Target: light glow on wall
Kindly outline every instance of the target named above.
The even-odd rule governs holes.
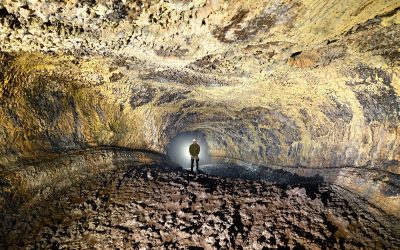
[[[205,139],[205,135],[200,132],[185,132],[178,135],[168,144],[167,149],[167,154],[173,162],[177,163],[185,169],[190,169],[191,157],[189,152],[189,148],[192,143],[192,140],[197,137],[197,142],[200,146],[199,162],[199,166],[205,164],[210,164],[210,158],[208,154],[208,145]]]

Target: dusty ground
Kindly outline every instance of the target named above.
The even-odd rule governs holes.
[[[395,225],[400,223],[395,218],[383,217],[380,211],[371,207],[347,191],[336,186],[312,185],[283,186],[257,180],[226,179],[182,170],[161,169],[153,165],[128,166],[127,168],[98,176],[70,189],[71,198],[64,194],[48,203],[38,207],[39,211],[32,211],[30,220],[39,222],[25,238],[18,234],[10,248],[24,247],[30,249],[157,249],[305,249],[395,249],[400,247],[399,235]],[[15,227],[15,235],[21,229],[24,222],[20,221]],[[10,240],[13,232],[9,232],[8,239]]]

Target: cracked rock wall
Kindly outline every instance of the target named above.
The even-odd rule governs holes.
[[[167,143],[180,132],[200,130],[206,135],[211,155],[217,158],[230,158],[260,164],[293,169],[299,173],[315,172],[319,169],[337,169],[345,171],[334,174],[336,183],[375,199],[377,204],[393,212],[400,205],[398,179],[400,172],[400,97],[400,37],[400,4],[397,0],[379,1],[304,0],[248,1],[42,1],[6,1],[0,2],[0,165],[7,170],[22,160],[53,155],[66,151],[104,145],[120,146],[165,152]],[[376,183],[366,179],[363,189],[344,177],[348,167],[371,171],[372,175],[383,174]],[[370,191],[372,185],[378,185],[377,190]]]

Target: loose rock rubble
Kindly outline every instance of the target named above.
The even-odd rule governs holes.
[[[399,217],[400,197],[400,60],[400,0],[355,1],[331,0],[327,3],[319,0],[237,0],[233,1],[201,0],[192,1],[174,0],[141,1],[101,0],[0,0],[0,168],[7,172],[26,160],[47,158],[52,155],[101,146],[115,146],[156,151],[164,154],[170,142],[181,133],[200,132],[206,136],[210,156],[234,159],[259,165],[276,166],[300,175],[307,172],[320,175],[364,198],[387,213]],[[67,182],[74,182],[60,173],[57,177]],[[50,177],[49,183],[58,183]]]
[[[228,248],[232,249],[293,248],[351,248],[399,249],[400,184],[400,0],[351,1],[335,0],[237,0],[233,1],[203,0],[190,1],[176,0],[141,1],[99,0],[0,0],[0,248],[133,248]],[[168,165],[162,156],[106,148],[98,151],[93,148],[112,146],[165,153],[173,139],[185,132],[200,132],[206,136],[209,156],[254,164],[260,172],[233,172],[231,166],[220,166],[205,172],[220,178],[158,168]],[[320,185],[322,178],[333,186]],[[233,179],[247,175],[249,180]],[[232,179],[221,179],[221,172]]]
[[[48,202],[45,207],[52,207],[46,218],[30,218],[38,223],[28,235],[20,237],[11,248],[19,246],[29,249],[85,249],[89,248],[102,249],[303,249],[393,249],[400,248],[398,219],[386,217],[378,210],[370,207],[365,202],[342,188],[318,184],[284,186],[258,180],[227,179],[181,170],[162,169],[154,165],[130,166],[122,171],[99,175],[70,189],[70,193]]]

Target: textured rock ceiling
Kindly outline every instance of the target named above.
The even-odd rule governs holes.
[[[102,145],[110,145],[164,152],[169,141],[181,132],[199,130],[206,134],[211,156],[236,159],[283,168],[289,168],[300,173],[340,169],[326,178],[363,195],[387,211],[396,213],[399,205],[400,143],[400,61],[400,2],[396,0],[339,0],[209,1],[90,1],[13,1],[3,0],[0,5],[0,162],[6,170],[23,159],[47,156],[64,151]]]

